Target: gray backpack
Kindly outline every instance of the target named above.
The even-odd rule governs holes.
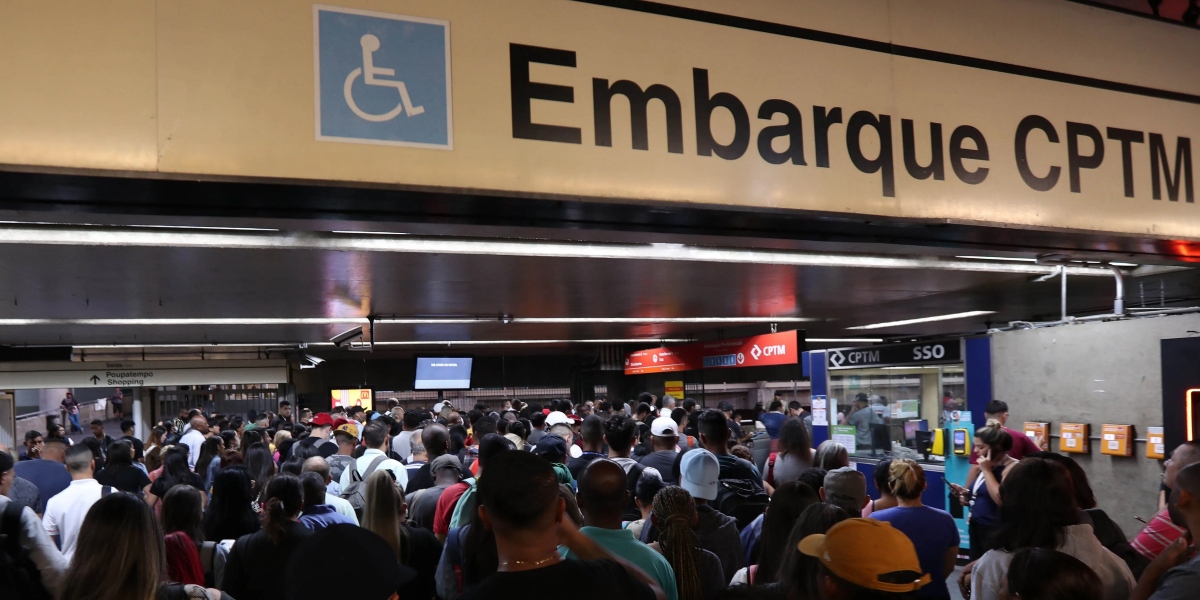
[[[357,459],[349,465],[350,473],[350,483],[341,492],[341,497],[349,502],[354,509],[357,516],[361,520],[365,506],[366,486],[365,479],[371,475],[387,458],[386,454],[375,458],[364,473],[360,473],[357,468]]]

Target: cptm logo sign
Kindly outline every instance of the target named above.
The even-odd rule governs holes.
[[[316,138],[320,140],[433,148],[449,150],[453,148],[450,64],[450,24],[444,21],[318,5],[314,9],[314,58]]]
[[[773,356],[785,356],[787,353],[787,349],[786,344],[774,345],[768,345],[764,347],[755,344],[751,350],[751,355],[756,362],[764,356],[770,357]]]

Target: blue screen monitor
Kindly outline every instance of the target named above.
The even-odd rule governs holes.
[[[416,379],[414,389],[419,390],[465,390],[471,387],[472,358],[417,357]]]

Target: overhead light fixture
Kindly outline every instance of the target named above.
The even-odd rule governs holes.
[[[0,319],[0,326],[69,325],[78,326],[226,326],[285,325],[338,325],[368,323],[368,318],[347,317],[345,318],[161,318],[125,318],[61,319],[54,318],[40,319]]]
[[[413,318],[389,316],[375,316],[375,323],[398,324],[430,324],[493,323],[498,320],[503,323],[526,324],[669,324],[673,323],[690,324],[758,324],[781,323],[823,322],[828,319],[803,317],[517,317],[507,314],[503,314],[498,317],[457,317],[435,318]]]
[[[806,338],[804,341],[814,343],[881,343],[885,340],[882,338]]]
[[[842,254],[764,249],[721,248],[670,244],[614,244],[537,240],[441,238],[369,234],[286,231],[166,230],[144,227],[9,224],[0,227],[0,243],[81,246],[214,248],[225,249],[301,250],[502,256],[563,259],[570,258],[701,262],[822,267],[920,269],[1026,274],[1043,274],[1053,271],[1054,266],[1029,263],[947,259],[943,257]],[[1103,267],[1068,266],[1069,274],[1111,277],[1111,272]]]
[[[458,345],[482,346],[489,345],[540,345],[563,344],[655,344],[688,343],[695,341],[691,338],[615,338],[613,339],[545,339],[497,340],[460,340],[408,341],[375,342],[374,346],[405,346]],[[148,349],[198,348],[266,348],[287,349],[321,347],[329,348],[338,347],[331,342],[324,342],[303,344],[295,342],[264,342],[260,343],[201,343],[125,344],[74,345],[73,348],[79,350],[125,350]]]
[[[1012,257],[984,256],[956,256],[957,259],[987,261],[1033,263],[1037,262],[1038,258]],[[1138,267],[1140,265],[1133,263],[1096,261],[1088,260],[1072,261],[1069,259],[1066,261],[1083,266],[1092,265],[1101,265],[1108,264],[1114,266],[1128,268]]]
[[[959,313],[896,321],[879,323],[853,327],[848,327],[847,330],[870,330],[932,322],[961,319],[993,314],[997,311],[969,311]]]

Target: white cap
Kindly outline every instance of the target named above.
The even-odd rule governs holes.
[[[572,444],[568,450],[568,454],[573,458],[579,458],[583,453],[582,449],[576,444]]]
[[[570,418],[564,413],[560,411],[552,411],[546,417],[544,426],[548,428],[558,424],[570,424],[571,422]]]
[[[715,456],[707,450],[701,449],[694,449],[684,453],[681,459],[680,468],[680,486],[694,497],[712,501],[717,497],[720,466]]]
[[[672,437],[678,435],[678,425],[669,417],[657,417],[651,424],[651,432],[653,436],[664,437]]]
[[[432,412],[436,414],[440,414],[442,411],[444,404],[443,402],[439,402],[432,406]]]

